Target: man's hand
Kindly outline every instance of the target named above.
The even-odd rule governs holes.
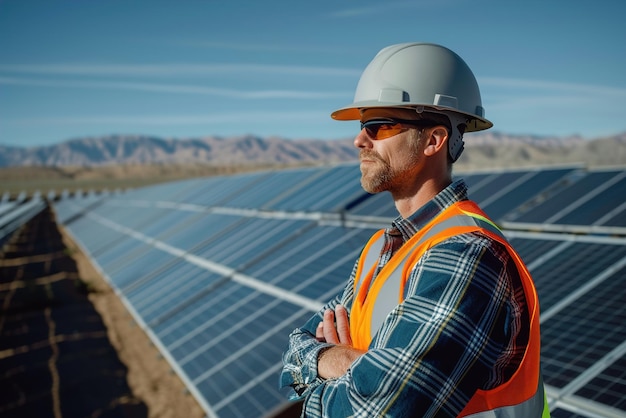
[[[327,310],[324,314],[323,320],[318,326],[316,332],[316,338],[321,342],[326,342],[336,345],[324,350],[323,350],[318,358],[318,375],[325,379],[336,378],[345,374],[351,365],[363,352],[352,347],[352,342],[350,334],[350,328],[347,310],[341,305],[337,305],[335,311]]]
[[[319,323],[316,332],[316,338],[321,342],[325,342],[333,344],[343,344],[351,346],[352,342],[350,334],[350,328],[347,310],[341,305],[337,305],[335,311],[329,309],[325,311],[323,321]]]

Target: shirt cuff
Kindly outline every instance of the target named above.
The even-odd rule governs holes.
[[[290,396],[290,400],[296,400],[304,398],[313,390],[321,384],[324,380],[318,376],[317,361],[321,351],[333,346],[333,344],[325,343],[319,343],[309,350],[302,359],[302,363],[299,367],[294,365],[285,365],[281,374],[280,381],[280,386],[285,388],[289,386],[293,388],[295,393]]]

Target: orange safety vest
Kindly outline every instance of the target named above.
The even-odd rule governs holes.
[[[508,381],[490,390],[477,390],[458,417],[479,418],[485,417],[529,418],[550,417],[540,372],[540,345],[539,304],[533,281],[525,265],[498,228],[474,202],[465,200],[454,204],[439,214],[404,244],[380,271],[372,284],[372,280],[384,241],[384,230],[377,231],[364,248],[357,267],[354,286],[354,296],[350,316],[350,328],[353,347],[363,350],[367,350],[374,336],[390,312],[405,299],[404,288],[412,270],[427,250],[450,237],[471,232],[480,232],[505,246],[513,258],[521,277],[530,317],[529,339],[524,356],[518,368]]]

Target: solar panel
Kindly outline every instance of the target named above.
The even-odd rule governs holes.
[[[174,233],[183,225],[191,224],[196,222],[200,216],[197,213],[168,209],[155,208],[150,210],[150,215],[141,215],[143,208],[133,208],[132,212],[127,212],[123,214],[121,219],[115,219],[108,215],[107,218],[113,220],[122,225],[126,226],[149,236],[156,236],[160,237],[166,235]],[[128,223],[127,219],[136,219],[138,218],[143,220],[137,223]]]
[[[596,225],[600,225],[616,227],[626,227],[626,206],[624,203],[619,205],[616,209],[612,210],[605,216],[600,218],[596,223]]]
[[[604,405],[609,405],[618,410],[626,411],[626,399],[623,398],[626,391],[626,354],[624,354],[609,365],[600,373],[577,391],[576,390],[575,395],[585,399],[589,399]]]
[[[540,297],[541,310],[545,312],[558,302],[566,295],[583,285],[591,278],[599,274],[626,257],[626,246],[609,244],[576,242],[563,248],[538,265],[531,260],[529,262],[529,269],[535,281],[537,292]]]
[[[545,382],[549,385],[563,389],[572,384],[589,369],[626,341],[626,304],[626,290],[625,281],[626,268],[623,268],[606,279],[599,285],[575,300],[549,319],[542,322],[542,366]]]
[[[529,176],[528,171],[514,171],[510,172],[504,172],[494,173],[489,176],[470,190],[469,191],[469,197],[480,205],[487,199],[491,199],[494,194],[499,192],[520,180],[523,180]]]
[[[380,193],[382,194],[369,195],[358,204],[349,210],[349,213],[353,215],[372,216],[389,218],[387,217],[395,218],[398,214],[397,210],[390,198],[389,194],[385,193]]]
[[[193,253],[207,259],[218,261],[222,264],[235,267],[248,262],[269,247],[271,247],[293,233],[293,229],[300,229],[306,221],[294,220],[260,219],[250,218],[242,221],[232,230],[220,237],[219,242],[206,244],[194,249]],[[234,247],[238,248],[237,252],[231,251]]]
[[[17,202],[13,201],[0,201],[0,216],[2,216],[8,213],[12,210],[17,206]]]
[[[92,256],[97,256],[105,249],[112,246],[117,246],[121,241],[125,241],[126,237],[117,231],[107,228],[103,225],[95,222],[89,218],[85,217],[77,220],[70,225],[72,230],[82,231],[80,238],[86,248],[89,248]],[[133,243],[128,243],[129,247],[135,246]]]
[[[99,243],[97,246],[101,251],[93,256],[97,260],[99,265],[105,269],[115,266],[122,262],[132,262],[133,257],[146,251],[150,248],[146,246],[141,242],[136,240],[129,240],[125,235],[118,232],[107,247],[102,247]],[[106,227],[101,225],[100,228],[96,228],[92,233],[90,238],[97,241],[98,230],[102,232]]]
[[[321,173],[308,185],[293,191],[281,200],[272,204],[271,208],[275,210],[304,211],[317,211],[334,212],[341,209],[354,198],[362,194],[363,192],[355,181],[358,176],[358,166],[352,165],[342,165],[331,168],[322,169]]]
[[[565,167],[564,169],[553,169],[537,170],[531,171],[519,178],[517,182],[512,183],[483,200],[480,204],[482,209],[494,220],[498,220],[519,208],[522,210],[525,204],[530,204],[533,198],[543,193],[561,179],[573,170]]]
[[[575,203],[581,199],[597,190],[620,174],[621,171],[614,170],[606,171],[592,171],[584,173],[577,177],[573,177],[559,190],[550,198],[545,200],[512,220],[519,222],[529,223],[546,222],[553,222],[560,217],[559,213],[563,211],[568,211],[575,207]]]
[[[211,418],[262,416],[286,401],[286,394],[277,389],[282,355],[290,331],[305,322],[321,305],[341,291],[365,242],[374,231],[398,216],[389,194],[368,195],[360,188],[358,164],[253,173],[188,180],[102,196],[63,198],[54,205],[58,215],[123,298],[137,322],[146,331]],[[625,312],[626,240],[622,234],[615,237],[541,232],[541,224],[528,231],[512,230],[504,231],[535,277],[542,310],[542,363],[554,417],[609,417],[614,412],[626,412],[624,389],[624,358],[626,350]],[[617,204],[612,194],[623,193],[622,170],[587,172],[572,168],[467,173],[457,176],[466,178],[472,196],[486,203],[486,208],[504,219],[527,219],[544,220],[573,205],[579,209],[559,214],[559,220],[574,216],[608,225],[618,224],[626,208]],[[593,193],[598,206],[580,198]]]
[[[147,324],[151,324],[159,318],[164,311],[165,307],[178,307],[180,301],[185,302],[189,299],[189,295],[195,295],[197,287],[205,288],[210,279],[205,270],[197,266],[185,262],[181,259],[177,259],[151,272],[125,289],[125,293],[128,299]],[[172,277],[177,277],[177,280],[172,280]]]
[[[455,172],[453,175],[454,180],[461,178],[465,181],[469,188],[474,189],[478,189],[479,185],[488,178],[494,174],[491,172],[478,173],[464,172],[458,172],[460,173]]]
[[[184,248],[192,252],[197,246],[209,245],[218,241],[220,236],[228,234],[232,230],[236,228],[239,223],[243,222],[246,218],[227,214],[213,214],[205,213],[191,219],[187,222],[182,222],[176,225],[170,232],[159,235],[160,239],[167,244],[177,248]]]
[[[518,253],[527,266],[532,262],[534,262],[556,247],[563,244],[561,241],[550,240],[546,239],[541,240],[534,238],[521,238],[513,236],[515,237],[509,238],[509,242]]]
[[[140,280],[145,276],[153,272],[162,268],[178,258],[169,254],[164,254],[150,246],[146,245],[142,245],[130,253],[124,256],[121,260],[112,262],[111,265],[103,265],[118,288],[123,289],[131,285]]]
[[[0,246],[10,238],[13,232],[43,211],[47,206],[44,200],[36,194],[28,200],[19,197],[13,202],[3,202],[5,210],[4,214],[0,214]]]
[[[253,189],[232,197],[227,203],[228,207],[251,208],[271,208],[271,202],[282,197],[281,195],[290,193],[290,191],[306,187],[312,181],[320,174],[320,170],[309,168],[305,169],[273,172],[260,183],[257,183]]]
[[[218,178],[209,178],[205,185],[197,190],[193,193],[188,194],[184,200],[178,198],[176,201],[210,207],[211,206],[222,206],[232,199],[253,189],[254,185],[261,184],[267,177],[271,176],[271,172],[265,172],[263,173],[250,173],[237,175],[230,177],[228,181],[224,181]]]
[[[595,415],[590,415],[582,414],[578,412],[573,412],[569,410],[560,408],[555,409],[557,410],[551,410],[551,418],[597,418],[598,416],[594,414]]]
[[[333,227],[319,227],[309,230],[298,236],[288,243],[288,248],[281,248],[246,268],[242,272],[287,290],[294,291],[306,297],[317,300],[324,301],[336,295],[349,276],[355,261],[362,246],[348,245],[347,243],[360,237],[362,243],[374,232],[359,229],[351,231],[343,231],[339,228]]]
[[[624,203],[626,196],[626,178],[623,174],[613,177],[614,182],[609,182],[603,186],[598,193],[594,193],[592,197],[579,205],[574,210],[553,221],[558,224],[591,225],[595,225],[600,218],[615,208]]]

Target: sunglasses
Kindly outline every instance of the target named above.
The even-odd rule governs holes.
[[[423,127],[432,126],[432,123],[422,120],[412,120],[390,119],[384,118],[386,119],[374,119],[361,123],[361,130],[365,129],[368,136],[373,140],[383,140],[394,136],[406,131],[411,128],[405,125],[409,125],[412,127]]]

